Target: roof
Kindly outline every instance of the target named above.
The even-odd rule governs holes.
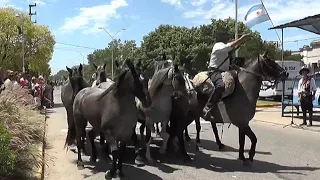
[[[290,27],[294,27],[302,29],[316,34],[320,35],[320,14],[317,14],[317,15],[305,17],[305,18],[280,25],[270,28],[268,29],[282,29]]]

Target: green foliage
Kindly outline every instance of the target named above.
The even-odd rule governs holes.
[[[8,175],[12,175],[12,173],[15,168],[15,157],[14,153],[10,148],[10,144],[11,136],[10,134],[4,126],[3,123],[0,122],[0,177],[6,176]]]
[[[56,81],[63,81],[65,77],[68,77],[68,71],[66,70],[61,70],[59,71],[54,75],[50,77],[51,80]]]
[[[34,106],[34,102],[32,96],[28,94],[28,90],[17,86],[10,86],[0,93],[0,179],[33,179],[35,169],[40,167],[42,163],[42,159],[41,152],[35,148],[44,138],[44,116],[40,115],[39,112],[33,110]],[[7,166],[3,165],[7,163]]]
[[[49,66],[49,62],[52,58],[55,42],[54,37],[48,27],[46,26],[36,24],[30,21],[30,19],[27,14],[11,8],[0,8],[0,66],[5,68],[16,71],[22,71],[22,67],[23,45],[22,36],[19,32],[19,28],[24,35],[24,52],[26,68],[34,72],[38,72],[44,75],[50,75],[51,71]],[[19,17],[16,17],[16,14],[19,14]]]

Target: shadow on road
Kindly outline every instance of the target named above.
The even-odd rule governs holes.
[[[258,160],[255,160],[251,168],[243,166],[242,161],[235,159],[230,159],[217,157],[213,157],[211,154],[207,154],[201,151],[196,151],[194,144],[190,143],[186,146],[188,152],[190,156],[194,160],[188,163],[184,162],[180,153],[176,152],[168,153],[164,156],[160,155],[158,145],[162,144],[159,139],[154,141],[157,146],[151,148],[151,154],[154,160],[158,160],[152,166],[156,167],[162,172],[170,174],[179,169],[178,169],[169,165],[176,165],[192,167],[199,169],[205,169],[219,173],[230,172],[242,172],[265,173],[275,173],[280,179],[284,175],[288,175],[292,174],[304,176],[307,175],[308,171],[313,171],[320,170],[320,167],[298,166],[293,167],[280,165],[275,163]],[[127,148],[124,159],[124,172],[127,177],[137,179],[144,178],[152,180],[157,180],[162,178],[143,169],[134,166],[134,148],[131,146]],[[110,161],[106,160],[104,153],[102,152],[98,143],[96,143],[96,147],[99,149],[98,156],[101,158],[95,164],[84,160],[85,167],[91,170],[94,175],[101,172],[106,172],[110,167]],[[213,151],[218,151],[218,149],[214,143],[214,142],[202,140],[202,146]],[[231,147],[227,147],[225,151],[237,152],[237,150]],[[269,152],[258,152],[257,153],[268,155],[272,154]],[[87,143],[88,154],[91,154],[91,150]],[[74,164],[76,167],[76,154],[74,154]],[[90,177],[86,174],[84,178]]]
[[[56,103],[55,105],[54,103],[54,108],[58,108],[63,107],[65,106],[61,103]]]
[[[218,147],[218,146],[215,141],[208,140],[204,139],[201,139],[201,148],[212,151],[220,151]],[[224,147],[223,152],[238,152],[239,150],[230,146],[226,145],[225,144],[225,149]],[[263,151],[256,150],[256,154],[268,155],[272,155],[272,153],[271,152]],[[247,150],[246,148],[245,152],[249,152],[248,148]],[[192,134],[196,134],[194,133],[189,133]],[[189,144],[190,146],[190,143],[186,144],[188,145]]]

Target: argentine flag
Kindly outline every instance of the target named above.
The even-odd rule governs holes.
[[[258,4],[260,5],[255,5],[251,7],[245,16],[245,24],[249,29],[257,24],[270,20],[270,19],[266,11],[266,10],[262,4]]]

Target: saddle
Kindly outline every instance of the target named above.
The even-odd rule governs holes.
[[[212,82],[210,78],[208,78],[209,73],[208,71],[205,71],[198,73],[191,81],[195,87],[197,89],[205,93],[211,92],[214,88],[213,82]],[[234,92],[235,86],[235,80],[238,76],[237,72],[236,70],[232,70],[230,71],[222,72],[221,75],[222,75],[222,79],[225,85],[225,90],[222,95],[222,98],[224,98],[230,95]]]

